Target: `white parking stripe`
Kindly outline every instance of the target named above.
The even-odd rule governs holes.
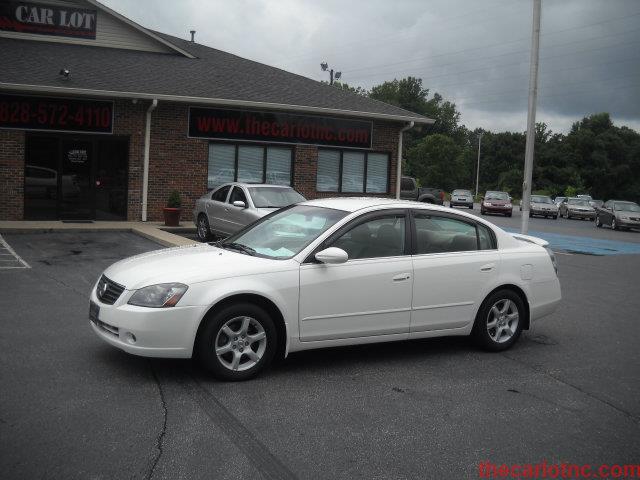
[[[4,263],[11,260],[3,260],[2,264],[0,264],[0,269],[30,268],[29,264],[20,257],[4,239],[0,234],[0,252],[5,255],[12,255],[18,265],[4,265]],[[8,254],[1,250],[5,250],[9,252]]]

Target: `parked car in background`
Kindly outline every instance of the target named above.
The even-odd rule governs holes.
[[[569,197],[562,196],[558,196],[553,199],[555,200],[553,200],[556,205],[559,206],[560,204],[561,203]]]
[[[198,199],[193,210],[193,218],[196,225],[198,238],[202,241],[208,241],[213,235],[226,237],[236,232],[245,226],[280,208],[304,201],[304,197],[292,188],[288,186],[261,184],[251,184],[232,182],[221,186]]]
[[[504,351],[516,343],[523,330],[533,327],[538,319],[554,312],[562,297],[555,258],[546,241],[530,236],[509,233],[473,214],[425,204],[403,202],[385,198],[331,198],[312,200],[278,210],[223,241],[149,252],[119,261],[107,268],[91,290],[89,314],[92,331],[106,343],[132,354],[153,357],[196,358],[212,375],[225,380],[248,380],[267,367],[276,356],[281,359],[291,352],[317,348],[456,335],[470,335],[479,346],[488,351]]]
[[[411,177],[401,177],[401,191],[400,198],[406,200],[411,200],[440,205],[444,205],[445,192],[439,188],[432,188],[418,187],[416,179]]]
[[[609,200],[601,207],[596,207],[596,214],[595,223],[596,227],[609,226],[614,230],[634,228],[640,228],[640,207],[636,202]]]
[[[586,199],[575,197],[569,197],[559,204],[559,211],[560,215],[567,219],[577,218],[593,220],[596,216],[595,209],[590,205],[588,200]]]
[[[497,214],[501,214],[510,217],[512,216],[512,205],[511,198],[507,192],[497,191],[487,191],[481,203],[481,214],[484,215],[488,213]]]
[[[602,200],[590,200],[589,203],[595,210],[598,207],[602,207],[604,203],[604,201]]]
[[[530,202],[529,217],[538,216],[551,217],[554,219],[558,219],[558,207],[552,200],[549,196],[539,195],[531,195]]]
[[[473,210],[474,202],[474,197],[471,191],[467,190],[460,189],[456,189],[451,193],[450,202],[450,207],[463,206]]]

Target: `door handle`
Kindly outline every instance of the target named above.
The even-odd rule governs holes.
[[[408,273],[401,273],[403,274],[399,274],[393,277],[393,281],[396,282],[404,281],[410,279],[410,274]]]
[[[491,263],[489,264],[483,265],[480,269],[481,272],[489,272],[493,270],[495,266],[495,264]]]

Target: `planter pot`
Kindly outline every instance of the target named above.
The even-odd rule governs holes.
[[[179,226],[180,217],[181,209],[179,208],[174,208],[164,207],[163,210],[165,226]]]

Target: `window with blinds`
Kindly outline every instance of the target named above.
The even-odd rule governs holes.
[[[210,190],[222,184],[235,181],[249,183],[265,183],[291,186],[292,180],[293,148],[237,144],[215,143],[211,142],[209,146],[208,169],[208,178],[207,185]]]
[[[385,153],[335,150],[336,149],[319,149],[318,157],[316,187],[318,192],[367,193],[375,193],[386,194],[389,190],[389,155]]]

